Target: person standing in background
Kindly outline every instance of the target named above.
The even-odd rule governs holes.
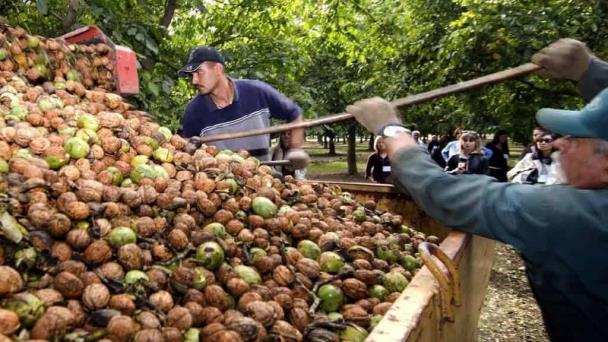
[[[429,142],[427,146],[427,151],[431,154],[434,148],[439,145],[439,135],[435,134],[432,134]]]
[[[388,179],[391,174],[391,166],[390,161],[387,154],[386,145],[382,137],[377,136],[374,144],[375,152],[369,156],[366,168],[366,179],[371,180],[377,183],[389,183]]]
[[[488,174],[488,161],[484,156],[481,150],[481,139],[477,132],[470,131],[463,131],[459,140],[459,153],[451,157],[447,162],[446,171],[451,174]]]
[[[461,135],[463,131],[461,128],[455,128],[453,135],[456,140],[449,142],[446,146],[441,152],[443,157],[446,162],[453,156],[458,154],[460,145],[461,145],[459,140]],[[492,157],[492,151],[481,145],[481,150],[487,160]]]
[[[412,135],[417,142],[420,147],[426,150],[427,146],[424,142],[421,137],[421,132],[417,130],[416,130],[412,132]]]
[[[492,155],[488,161],[489,163],[489,170],[488,175],[493,177],[502,182],[506,182],[507,178],[509,154],[508,139],[508,133],[504,130],[498,130],[495,134],[492,141],[486,144],[486,148],[492,150]]]
[[[528,153],[532,153],[535,152],[537,140],[546,132],[542,127],[536,127],[533,129],[532,138],[532,142],[523,149],[519,157],[519,160],[523,159]]]
[[[532,184],[560,184],[565,182],[561,173],[561,169],[559,161],[559,152],[554,148],[553,143],[555,139],[554,135],[546,131],[537,141],[535,148],[516,164],[514,168],[508,172],[508,177],[513,183]]]

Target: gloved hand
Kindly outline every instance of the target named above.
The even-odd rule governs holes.
[[[294,170],[297,169],[301,169],[305,168],[308,164],[310,160],[310,158],[308,154],[302,149],[300,148],[296,148],[298,149],[290,149],[285,156],[285,159],[289,160],[291,162],[291,166]]]
[[[542,76],[561,79],[567,79],[575,81],[579,81],[584,73],[588,68],[590,63],[594,56],[584,43],[573,39],[561,39],[556,42],[541,50],[532,57],[532,62],[543,67],[538,73]]]
[[[388,124],[393,123],[401,123],[398,117],[396,108],[389,102],[379,97],[372,98],[359,101],[352,105],[347,106],[346,111],[354,116],[359,123],[372,133],[378,134],[381,129]]]

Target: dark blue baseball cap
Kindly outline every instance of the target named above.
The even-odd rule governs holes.
[[[186,65],[178,71],[178,77],[188,77],[191,73],[196,71],[202,63],[207,61],[220,63],[225,65],[225,59],[215,48],[206,46],[199,46],[191,49]]]
[[[596,138],[608,140],[608,87],[600,93],[580,111],[575,111],[558,109],[544,108],[537,112],[536,117],[539,124],[550,131],[564,135],[570,135],[574,137],[589,138]]]

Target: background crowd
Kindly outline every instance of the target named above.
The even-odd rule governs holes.
[[[454,130],[452,135],[436,135],[422,136],[419,131],[413,131],[412,135],[420,147],[428,152],[433,160],[448,173],[456,175],[467,174],[484,174],[492,177],[501,182],[510,182],[526,184],[561,184],[565,182],[561,169],[559,159],[559,153],[552,143],[556,140],[556,135],[540,127],[535,127],[532,133],[532,142],[524,148],[514,167],[509,168],[509,160],[516,156],[511,155],[509,148],[509,133],[504,130],[499,130],[494,133],[491,139],[484,145],[481,135],[477,132],[458,128]],[[375,152],[369,156],[366,168],[366,179],[379,183],[391,183],[391,168],[385,144],[379,136],[374,142]]]

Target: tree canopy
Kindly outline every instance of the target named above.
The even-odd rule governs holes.
[[[602,0],[549,0],[537,1],[503,0],[234,0],[213,1],[203,0],[24,0],[3,2],[0,6],[0,15],[5,16],[11,24],[45,36],[57,36],[84,25],[98,25],[115,43],[131,47],[138,54],[141,94],[131,99],[161,122],[175,129],[179,127],[184,106],[195,92],[188,80],[178,79],[175,73],[185,62],[189,49],[197,45],[213,45],[227,57],[227,71],[234,77],[264,80],[295,100],[304,110],[307,118],[319,117],[339,112],[348,104],[365,97],[381,96],[391,100],[522,64],[529,61],[532,54],[561,37],[571,37],[586,42],[598,56],[608,56],[606,17],[608,8]],[[534,113],[542,106],[573,108],[583,105],[573,84],[529,77],[403,110],[404,121],[426,133],[448,133],[455,125],[486,132],[499,128],[507,129],[515,139],[525,140],[534,125]]]

